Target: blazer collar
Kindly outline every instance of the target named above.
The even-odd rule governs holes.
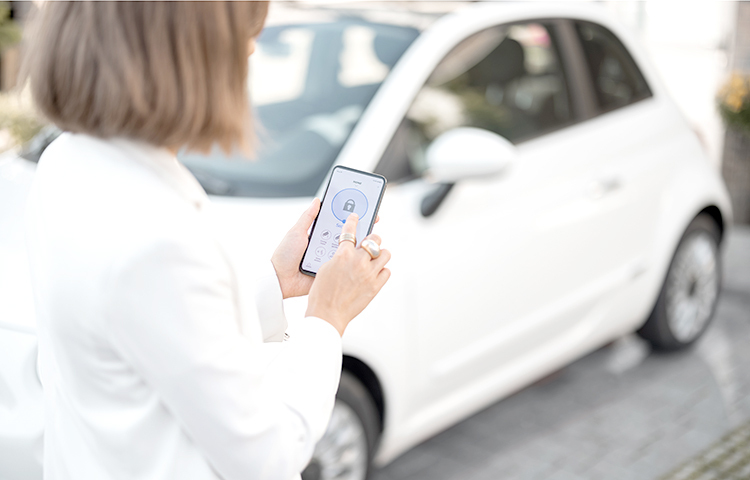
[[[144,142],[126,138],[113,138],[112,143],[128,153],[128,156],[141,165],[152,171],[198,209],[202,209],[208,201],[207,194],[191,172],[181,163],[177,159],[175,155],[167,149]]]

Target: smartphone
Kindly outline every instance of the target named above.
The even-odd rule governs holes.
[[[312,227],[307,248],[300,263],[300,272],[314,277],[321,266],[332,258],[338,248],[341,231],[348,216],[355,212],[359,218],[356,235],[358,245],[371,232],[383,197],[387,181],[383,176],[337,165],[332,172],[322,202],[320,211]]]

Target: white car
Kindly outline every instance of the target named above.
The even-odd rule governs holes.
[[[620,336],[637,331],[659,349],[677,349],[689,345],[703,333],[713,314],[720,286],[720,243],[732,219],[725,186],[637,44],[602,8],[594,5],[532,4],[470,5],[447,15],[401,11],[394,3],[389,9],[284,7],[278,5],[251,61],[251,92],[262,127],[260,157],[253,162],[220,154],[181,156],[213,198],[225,243],[239,269],[265,262],[285,231],[316,195],[321,195],[331,168],[338,164],[384,174],[389,182],[375,230],[393,254],[391,281],[345,334],[343,377],[330,427],[304,475],[305,479],[364,479],[372,466],[384,465],[423,440]],[[40,383],[37,378],[33,312],[21,232],[23,203],[42,144],[0,162],[0,478],[40,479],[43,418]],[[288,316],[303,315],[305,298],[286,302]]]

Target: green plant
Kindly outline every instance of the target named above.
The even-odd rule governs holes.
[[[24,144],[37,134],[45,124],[41,117],[35,112],[28,90],[20,93],[16,92],[0,93],[0,131],[5,130],[9,133],[12,140],[12,145],[5,146],[5,148]],[[4,147],[0,145],[0,151]]]
[[[750,75],[734,72],[729,79],[720,90],[718,96],[718,107],[720,114],[727,125],[750,135]]]
[[[22,36],[20,27],[10,17],[11,10],[9,2],[0,2],[0,51],[8,47],[16,44],[20,41]]]

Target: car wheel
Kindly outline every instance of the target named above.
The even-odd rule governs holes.
[[[656,348],[664,350],[675,350],[686,347],[696,341],[704,332],[713,316],[717,304],[721,281],[721,261],[719,251],[720,233],[716,222],[707,215],[700,215],[689,225],[677,247],[653,312],[638,333]]]
[[[379,420],[377,410],[369,393],[359,380],[347,371],[343,371],[331,419],[324,435],[316,446],[310,463],[302,473],[302,480],[365,480],[369,476],[372,459],[379,435]]]

